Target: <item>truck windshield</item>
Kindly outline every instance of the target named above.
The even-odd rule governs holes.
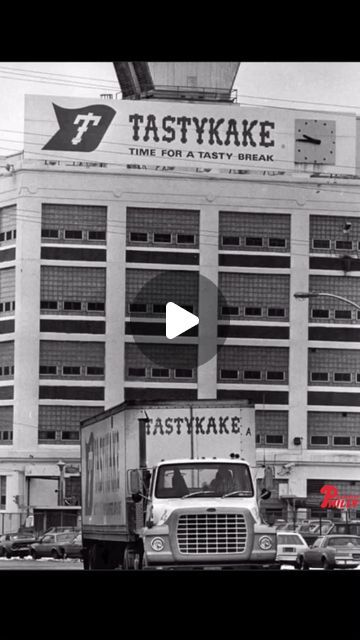
[[[220,463],[203,463],[195,462],[190,463],[161,465],[157,477],[155,493],[156,498],[175,498],[192,497],[196,498],[209,497],[221,497],[228,494],[235,498],[241,496],[253,496],[253,485],[248,466],[244,464]]]

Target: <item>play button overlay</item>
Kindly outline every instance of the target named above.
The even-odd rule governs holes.
[[[219,288],[209,279],[202,275],[198,271],[182,270],[138,269],[132,268],[127,275],[126,320],[125,331],[145,357],[137,357],[135,351],[128,345],[129,356],[127,367],[135,371],[141,370],[156,381],[162,379],[155,374],[165,374],[167,370],[172,381],[185,381],[187,372],[192,371],[192,382],[196,381],[197,368],[218,355],[227,338],[227,330],[230,325],[229,316],[224,316],[221,312],[224,307],[229,307],[233,302],[226,299]]]
[[[166,337],[171,340],[177,337],[198,324],[199,324],[199,318],[173,302],[168,302],[166,305]]]

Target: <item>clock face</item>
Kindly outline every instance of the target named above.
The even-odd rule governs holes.
[[[295,163],[318,164],[335,165],[336,122],[333,120],[323,120],[295,119]]]

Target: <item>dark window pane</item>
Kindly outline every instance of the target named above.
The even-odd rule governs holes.
[[[343,445],[348,446],[352,443],[351,442],[350,436],[334,436],[333,440],[333,444],[336,445]]]
[[[330,240],[324,239],[313,239],[313,248],[316,249],[325,249],[330,248]]]
[[[88,231],[88,239],[91,240],[105,240],[106,236],[106,235],[105,231]]]
[[[169,369],[165,368],[152,368],[152,377],[157,377],[168,378],[169,376]]]
[[[166,305],[164,304],[153,304],[153,313],[166,313]]]
[[[343,372],[335,372],[334,375],[334,381],[339,382],[339,381],[344,382],[350,382],[351,380],[351,373]]]
[[[62,431],[61,436],[62,440],[79,440],[79,432],[77,431]]]
[[[269,444],[283,444],[283,435],[266,435],[266,443]]]
[[[147,242],[148,240],[148,235],[147,233],[137,232],[131,232],[130,235],[130,241],[137,242]]]
[[[87,305],[88,311],[104,311],[105,309],[105,303],[103,302],[88,302]]]
[[[353,242],[351,241],[339,240],[341,241],[336,241],[335,245],[336,247],[336,249],[347,250],[352,250],[353,244]]]
[[[63,366],[63,375],[80,375],[81,370],[79,366]]]
[[[239,236],[222,236],[222,245],[225,246],[237,246],[240,244],[240,240]]]
[[[12,231],[7,231],[6,234],[6,240],[10,240],[12,236]]]
[[[328,381],[329,376],[328,372],[312,372],[311,375],[311,380],[314,381]]]
[[[103,375],[104,373],[104,368],[102,367],[92,366],[88,366],[86,372],[87,370],[87,375]]]
[[[335,310],[335,318],[342,319],[351,319],[352,315],[352,311],[350,310]]]
[[[6,233],[2,232],[0,234],[0,242],[4,241],[5,239],[5,234]]]
[[[223,306],[222,309],[222,315],[238,315],[239,313],[239,308],[236,306]]]
[[[59,230],[57,229],[49,229],[43,228],[41,232],[42,237],[47,238],[58,238],[59,236]]]
[[[311,444],[316,445],[328,445],[328,437],[326,436],[311,436]]]
[[[192,378],[193,376],[193,370],[191,369],[179,368],[181,369],[175,369],[175,377],[178,378]]]
[[[170,243],[171,241],[171,234],[165,233],[154,233],[154,242],[163,243]]]
[[[39,440],[55,440],[56,432],[54,431],[45,431],[41,430],[40,432],[39,430]]]
[[[271,237],[273,238],[269,238],[269,246],[272,247],[285,247],[286,245],[286,240],[283,238],[279,238]]]
[[[79,301],[64,301],[64,310],[81,310],[81,302]]]
[[[128,370],[128,375],[132,377],[145,377],[146,373],[146,369],[144,368],[131,368],[131,366]]]
[[[238,377],[238,371],[236,370],[221,369],[220,374],[221,379],[237,379]]]
[[[177,242],[180,244],[194,244],[195,242],[195,236],[192,234],[177,234]]]
[[[267,379],[270,380],[284,380],[285,378],[285,372],[281,371],[267,371]]]
[[[57,373],[57,367],[55,366],[50,366],[40,365],[40,370],[39,368],[40,374],[45,374],[56,375]]]
[[[41,303],[41,309],[57,309],[58,307],[58,302],[56,301],[42,300]]]
[[[260,444],[260,435],[258,434],[256,434],[256,444]]]
[[[260,316],[262,315],[262,311],[261,307],[245,307],[245,315],[250,316]]]
[[[11,303],[9,302],[5,302],[5,311],[10,311],[11,309]]]
[[[147,304],[137,303],[132,303],[129,305],[130,313],[146,313],[147,311]]]
[[[245,370],[244,373],[244,379],[261,379],[261,371],[257,370]]]
[[[312,309],[312,317],[315,318],[328,318],[329,316],[329,310],[327,309]]]
[[[258,246],[262,247],[263,245],[263,238],[261,237],[246,237],[245,242],[246,246]]]
[[[193,305],[183,304],[178,305],[180,306],[184,309],[191,313],[193,313]]]
[[[10,367],[8,366],[4,366],[3,369],[3,375],[10,375]]]
[[[83,230],[65,230],[65,238],[68,239],[82,239],[83,232],[81,231]]]
[[[13,239],[16,239],[16,230],[17,229],[13,230]]]
[[[268,308],[268,317],[284,317],[285,315],[285,309],[283,308],[279,308],[271,307],[273,308]]]

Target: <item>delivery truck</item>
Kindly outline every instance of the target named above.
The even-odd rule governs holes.
[[[189,401],[148,403],[139,401],[128,401],[81,422],[82,496],[82,527],[85,569],[140,569],[279,568],[276,558],[276,529],[260,521],[259,500],[269,497],[270,493],[264,486],[260,496],[256,496],[255,410],[245,402],[197,400]]]

